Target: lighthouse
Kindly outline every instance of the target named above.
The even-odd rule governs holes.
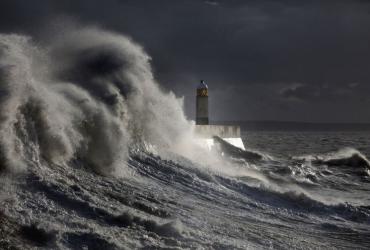
[[[201,80],[196,90],[196,117],[195,121],[196,125],[194,131],[198,138],[199,144],[212,151],[213,146],[218,143],[219,144],[224,142],[240,149],[245,150],[243,142],[240,136],[241,133],[240,126],[232,126],[219,124],[209,125],[208,102],[208,87],[205,81]]]
[[[196,93],[196,124],[199,125],[207,125],[209,124],[208,105],[208,87],[204,81],[205,80],[201,80],[200,83],[197,88]]]

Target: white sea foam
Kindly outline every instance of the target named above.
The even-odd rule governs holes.
[[[28,160],[43,159],[57,164],[65,163],[76,157],[85,158],[99,173],[106,174],[121,171],[128,154],[129,147],[146,142],[159,148],[170,149],[188,155],[192,137],[191,123],[187,121],[182,109],[182,100],[175,97],[174,93],[161,91],[152,74],[149,57],[142,48],[123,35],[92,28],[76,29],[65,29],[60,36],[50,39],[46,49],[36,48],[29,37],[17,35],[0,35],[1,115],[0,119],[1,153],[7,168],[12,170],[24,168]]]

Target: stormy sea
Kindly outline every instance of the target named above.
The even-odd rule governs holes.
[[[150,66],[150,58],[143,48],[125,36],[93,27],[76,28],[60,27],[57,32],[50,32],[47,39],[38,39],[22,35],[0,34],[0,249],[370,249],[370,132],[356,132],[242,131],[246,151],[234,147],[219,139],[217,147],[212,152],[202,147],[193,132],[195,124],[183,114],[183,100],[172,93],[161,89]]]

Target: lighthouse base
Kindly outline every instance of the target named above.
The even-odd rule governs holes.
[[[214,137],[218,137],[230,144],[243,150],[245,149],[243,142],[241,138],[240,127],[238,126],[211,125],[196,125],[195,129],[195,133],[198,138],[199,145],[210,150],[215,146],[215,141]]]

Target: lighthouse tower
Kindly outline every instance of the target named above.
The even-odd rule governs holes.
[[[196,93],[196,124],[194,132],[197,136],[199,140],[200,145],[211,150],[215,144],[229,144],[240,149],[245,150],[243,142],[240,136],[240,131],[241,131],[239,126],[217,125],[209,125],[208,104],[208,87],[202,79],[197,88]]]
[[[205,82],[202,80],[197,88],[196,99],[196,125],[207,125],[209,124],[208,107],[208,87]]]

